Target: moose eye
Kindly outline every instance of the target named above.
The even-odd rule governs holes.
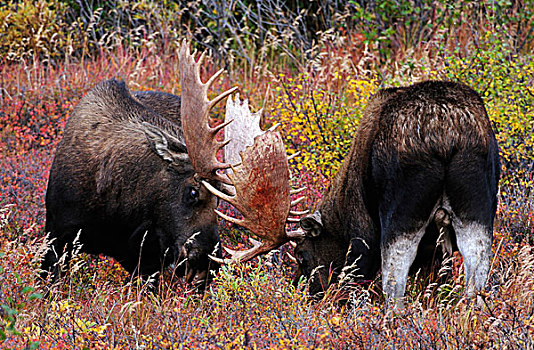
[[[198,189],[194,187],[187,187],[185,192],[184,195],[184,201],[189,204],[192,204],[199,200],[198,199],[200,194]]]

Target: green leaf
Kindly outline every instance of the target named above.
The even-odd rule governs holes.
[[[28,298],[31,302],[31,300],[41,299],[43,298],[43,294],[41,293],[35,293],[31,294]]]
[[[34,288],[30,286],[25,286],[27,287],[24,287],[21,291],[22,294],[26,294],[26,293],[34,291]]]

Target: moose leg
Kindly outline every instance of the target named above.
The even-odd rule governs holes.
[[[418,245],[425,233],[426,225],[415,232],[402,233],[387,243],[382,245],[382,280],[383,290],[386,296],[388,303],[394,302],[396,307],[403,308],[403,299],[409,270],[416,256]]]
[[[60,278],[62,273],[66,267],[69,263],[71,258],[71,245],[63,240],[57,238],[49,244],[48,249],[43,258],[41,266],[42,273],[40,274],[42,279],[46,279],[51,275],[51,281],[54,282]]]
[[[488,162],[488,158],[480,156],[476,153],[463,152],[456,155],[451,162],[446,182],[445,191],[450,203],[453,212],[452,219],[452,225],[456,235],[458,248],[463,257],[466,282],[466,294],[473,297],[475,292],[484,288],[489,272],[491,261],[491,256],[493,221],[496,209],[496,201],[497,185],[495,180],[492,176],[491,167],[496,165]]]
[[[420,188],[418,196],[414,196],[415,190],[402,190],[393,193],[390,198],[397,198],[396,202],[384,204],[380,211],[382,231],[380,244],[382,257],[382,286],[388,303],[393,301],[396,308],[403,308],[403,298],[410,268],[416,257],[419,245],[429,224],[433,219],[432,215],[435,204],[439,198],[439,180],[433,183],[428,182],[426,187]],[[412,186],[399,187],[405,189]]]
[[[475,292],[483,289],[485,285],[489,272],[491,261],[492,233],[490,229],[477,222],[462,222],[459,218],[454,218],[453,223],[456,234],[458,248],[463,257],[464,263],[466,286],[466,294],[470,297],[474,296]]]
[[[379,212],[381,232],[380,245],[382,260],[382,279],[383,291],[388,302],[396,301],[395,305],[399,308],[403,308],[403,299],[409,270],[417,254],[418,246],[426,231],[427,226],[433,218],[431,216],[435,207],[443,192],[444,168],[438,160],[430,158],[422,160],[415,159],[404,165],[394,162],[388,166],[384,166],[377,162],[373,170],[374,179],[380,179],[378,189],[382,188],[379,204]]]

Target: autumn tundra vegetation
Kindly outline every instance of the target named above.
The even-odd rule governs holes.
[[[354,1],[191,1],[186,3],[167,1],[93,1],[40,0],[35,2],[8,1],[0,5],[0,329],[0,347],[9,349],[134,348],[530,348],[534,346],[534,155],[534,30],[534,5],[528,1],[450,1],[446,0]],[[381,273],[364,283],[337,284],[334,269],[327,275],[322,296],[310,296],[310,284],[305,276],[293,281],[298,265],[290,258],[298,254],[290,243],[246,262],[222,265],[202,291],[182,277],[181,267],[162,270],[157,284],[154,277],[139,278],[109,255],[86,255],[83,245],[74,244],[72,258],[63,260],[65,272],[57,281],[41,278],[41,261],[47,253],[45,195],[53,157],[61,140],[69,136],[66,121],[77,116],[76,106],[110,78],[125,82],[113,88],[127,89],[146,102],[157,91],[180,96],[183,90],[178,57],[183,37],[190,39],[192,48],[209,53],[199,70],[204,82],[223,66],[227,72],[212,84],[207,96],[211,100],[238,85],[241,98],[247,98],[253,111],[263,110],[259,121],[264,131],[275,125],[289,156],[289,185],[305,189],[295,211],[316,210],[349,153],[366,107],[381,89],[402,87],[428,80],[458,81],[473,89],[483,100],[499,148],[500,178],[488,276],[484,289],[475,291],[479,304],[466,297],[465,269],[462,255],[456,252],[435,269],[412,271],[406,281],[404,309],[391,312],[385,305]],[[252,232],[233,225],[227,220],[217,221],[222,245],[241,252],[251,247]],[[143,142],[160,140],[162,122],[144,121]],[[210,110],[211,126],[224,121],[225,103],[219,103]],[[239,218],[239,210],[221,200],[216,209],[224,215]],[[166,158],[180,158],[180,145],[168,152],[155,146]],[[286,225],[287,232],[298,229],[296,222]]]

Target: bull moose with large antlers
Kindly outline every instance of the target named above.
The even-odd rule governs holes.
[[[215,170],[226,167],[213,161],[218,148],[224,146],[212,137],[216,131],[209,129],[207,119],[212,107],[237,89],[232,88],[210,101],[207,97],[208,89],[223,70],[217,73],[205,84],[201,82],[199,72],[202,60],[195,62],[185,41],[179,51],[182,97],[158,92],[130,92],[123,83],[112,80],[101,83],[86,94],[76,107],[66,126],[52,165],[46,196],[46,231],[50,233],[51,242],[42,264],[46,276],[50,271],[57,277],[60,271],[58,260],[62,255],[68,259],[78,234],[82,251],[97,254],[101,253],[116,258],[128,272],[149,275],[172,263],[176,264],[179,274],[186,274],[187,280],[201,283],[207,276],[208,269],[216,264],[209,259],[208,255],[219,255],[216,213],[217,199],[202,186],[202,181],[209,181],[216,187],[220,187],[219,176]],[[199,147],[190,139],[198,139],[203,146]],[[206,120],[206,125],[196,124],[198,119]],[[204,153],[203,147],[207,147],[212,154]]]
[[[269,132],[256,138],[255,145],[242,154],[243,161],[228,178],[236,188],[236,194],[230,197],[205,183],[207,188],[221,198],[233,204],[244,216],[240,220],[218,213],[226,219],[249,229],[264,241],[245,252],[230,252],[234,259],[246,260],[293,240],[300,274],[309,277],[311,294],[320,292],[339,276],[345,281],[372,280],[381,267],[383,288],[388,300],[403,298],[409,269],[418,255],[422,261],[432,256],[438,243],[448,253],[458,249],[464,258],[468,296],[484,287],[490,269],[493,222],[496,210],[499,173],[498,146],[482,100],[476,92],[461,83],[430,81],[406,87],[381,90],[369,102],[354,138],[349,155],[314,213],[300,219],[301,230],[286,232],[283,224],[288,216],[303,214],[290,211],[287,161],[281,140]],[[262,170],[250,165],[253,159],[257,160],[256,166],[267,167]]]

